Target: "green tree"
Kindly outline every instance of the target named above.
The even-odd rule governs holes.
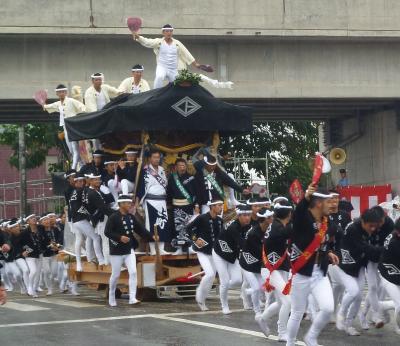
[[[26,124],[25,126],[26,142],[26,169],[32,169],[38,167],[44,163],[49,150],[49,149],[58,145],[57,134],[58,126],[55,124]],[[0,144],[10,146],[13,150],[13,154],[10,156],[9,161],[10,165],[19,169],[18,152],[18,125],[2,125],[0,131],[1,131],[0,138]]]
[[[308,122],[283,122],[271,122],[255,125],[252,133],[247,135],[225,138],[221,140],[221,148],[229,151],[239,157],[247,158],[262,157],[268,154],[270,188],[270,192],[287,195],[290,185],[294,179],[298,178],[304,187],[311,179],[312,174],[309,164],[308,158],[314,154],[318,149],[318,132],[316,123]],[[249,169],[255,169],[258,174],[265,175],[265,163],[260,161],[248,162]]]

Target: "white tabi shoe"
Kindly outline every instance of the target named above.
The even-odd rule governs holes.
[[[232,313],[229,308],[230,307],[222,307],[222,313],[225,315],[231,314]]]
[[[345,331],[346,329],[345,320],[344,316],[343,316],[339,313],[338,312],[336,319],[336,328],[341,331]]]
[[[362,334],[352,326],[346,328],[346,334],[350,336],[359,336]]]
[[[131,299],[133,300],[129,300],[129,305],[137,305],[141,303],[142,302],[136,299]]]
[[[364,330],[368,330],[369,328],[369,324],[367,319],[364,313],[362,312],[360,312],[359,315],[359,321],[362,329]]]
[[[262,315],[261,313],[257,313],[255,317],[255,320],[259,326],[259,327],[263,333],[268,339],[270,332],[270,331],[266,321],[264,319],[263,321]]]
[[[209,311],[208,307],[205,305],[205,302],[198,302],[197,300],[197,303],[201,311]]]
[[[318,346],[318,344],[317,339],[310,336],[309,333],[307,333],[304,338],[304,343],[305,341],[306,346]]]

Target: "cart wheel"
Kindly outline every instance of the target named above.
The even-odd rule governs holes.
[[[142,301],[154,301],[158,300],[156,290],[151,288],[145,287],[143,288],[138,288],[137,291],[137,298]]]

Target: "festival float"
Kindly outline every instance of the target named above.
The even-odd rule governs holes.
[[[175,81],[161,88],[137,94],[123,94],[114,99],[100,111],[80,114],[66,119],[66,126],[70,139],[74,141],[84,141],[97,138],[101,143],[104,152],[113,159],[119,159],[127,148],[137,149],[140,153],[138,161],[138,172],[146,163],[145,152],[150,147],[154,147],[162,152],[162,164],[166,172],[179,156],[186,159],[190,173],[195,173],[195,168],[191,159],[204,148],[216,157],[221,137],[238,135],[252,131],[252,114],[250,108],[230,104],[216,98],[199,84],[200,77],[183,70]],[[150,290],[157,293],[158,298],[193,296],[201,275],[201,270],[196,254],[170,255],[160,255],[159,250],[154,257],[149,255],[143,242],[137,255],[137,277],[139,297]],[[69,274],[72,280],[107,286],[111,272],[111,266],[99,266],[93,263],[84,262],[82,272],[77,271],[72,256],[64,255],[65,261],[70,261]],[[126,270],[121,273],[119,285],[128,285],[128,274]],[[143,212],[137,212],[135,216],[143,223]],[[81,145],[81,156],[90,156],[84,152],[87,146]]]

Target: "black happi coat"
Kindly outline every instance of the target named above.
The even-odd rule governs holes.
[[[385,220],[383,225],[375,232],[370,236],[370,242],[372,245],[379,246],[383,247],[386,238],[393,232],[394,228],[394,224],[393,220],[389,217],[385,215]]]
[[[185,197],[179,189],[175,181],[173,174],[171,174],[168,180],[167,191],[167,202],[172,205],[172,200],[175,199],[185,199]],[[191,197],[192,199],[192,205],[195,199],[195,185],[194,176],[192,176],[187,173],[186,173],[182,175],[178,174],[178,178],[182,185]]]
[[[93,225],[91,226],[96,227],[98,223],[104,221],[104,215],[110,216],[114,212],[111,208],[107,206],[104,199],[104,195],[99,191],[92,188],[84,189],[83,203],[83,207],[84,206],[88,213],[88,217],[87,218],[89,222]]]
[[[61,240],[62,235],[59,229],[54,227],[53,229],[53,227],[48,230],[47,231],[44,227],[40,229],[40,237],[42,238],[42,242],[41,242],[43,257],[50,257],[56,255],[58,252],[58,250],[54,250],[49,247],[50,244],[54,243],[58,244],[62,244],[62,238]]]
[[[117,173],[120,182],[122,179],[126,179],[130,181],[131,182],[135,182],[138,166],[138,164],[136,163],[126,163],[126,165],[124,169],[122,169],[119,167],[118,166],[116,174]]]
[[[211,191],[208,185],[208,180],[204,174],[203,171],[202,165],[198,165],[198,167],[196,166],[195,182],[196,196],[196,200],[199,205],[207,204],[207,202],[213,199],[222,199],[225,197],[220,195],[216,189],[211,185]],[[224,171],[217,167],[213,174],[215,180],[223,191],[223,186],[225,185],[230,187],[239,192],[243,192],[243,188]],[[212,197],[210,200],[210,192]]]
[[[339,210],[338,213],[332,214],[329,216],[329,220],[332,225],[336,227],[335,242],[334,246],[335,250],[335,254],[340,258],[341,256],[340,247],[343,236],[344,229],[352,222],[350,215],[347,212]]]
[[[198,248],[196,244],[192,245],[193,250],[204,253],[211,256],[214,244],[219,234],[222,230],[223,226],[223,221],[221,217],[217,216],[216,218],[212,219],[209,212],[198,216],[187,226],[187,231],[189,235],[193,242],[200,238],[206,242],[206,245],[200,248]]]
[[[78,222],[84,220],[88,218],[88,214],[86,208],[83,207],[83,195],[85,191],[85,188],[80,188],[78,189],[74,189],[70,197],[69,202],[69,208],[71,215],[70,214],[72,223]]]
[[[262,265],[262,252],[263,240],[265,233],[261,229],[260,225],[251,228],[247,233],[242,247],[242,251],[240,255],[239,262],[240,265],[244,270],[255,273],[260,273]]]
[[[120,211],[117,211],[109,217],[106,224],[105,230],[105,234],[109,239],[110,255],[125,255],[130,254],[132,249],[136,249],[138,247],[138,243],[133,233],[135,233],[148,240],[152,239],[151,235],[137,220],[132,214],[122,215]],[[126,236],[130,238],[130,242],[126,243],[122,243],[120,240],[121,236]]]
[[[239,255],[242,244],[242,234],[246,232],[250,227],[247,225],[243,227],[237,219],[229,225],[221,230],[214,244],[214,249],[215,253],[228,262],[233,263],[239,258]]]
[[[263,245],[264,251],[271,265],[275,265],[285,253],[287,250],[292,233],[292,227],[291,223],[285,226],[277,219],[275,219],[265,234]],[[289,256],[286,256],[286,258],[281,265],[277,270],[289,271],[290,265]]]
[[[304,198],[297,206],[293,214],[293,228],[290,252],[291,253],[290,260],[294,261],[303,253],[313,240],[316,234],[319,230],[313,216],[309,210],[309,201]],[[328,229],[326,233],[325,238],[320,246],[309,259],[307,263],[299,270],[299,274],[307,276],[311,276],[313,271],[314,265],[316,262],[317,252],[318,254],[318,263],[325,276],[329,265],[328,252],[334,250],[335,236],[337,230],[335,225],[328,221]]]
[[[36,227],[38,227],[37,232],[33,233],[29,225],[26,231],[22,233],[21,238],[22,251],[28,250],[29,254],[28,257],[35,258],[39,258],[39,257],[43,250],[42,242],[44,241],[42,236],[43,230],[43,226],[39,225]]]
[[[371,239],[368,233],[364,231],[361,225],[361,220],[357,219],[352,223],[348,225],[344,232],[341,244],[341,250],[340,268],[346,273],[354,277],[358,277],[361,268],[367,265],[368,261],[378,262],[382,248],[371,244]]]
[[[68,221],[72,221],[71,214],[71,212],[69,202],[71,196],[74,190],[74,187],[70,184],[68,182],[68,185],[64,191],[64,195],[67,206],[68,214]]]
[[[400,233],[397,231],[393,231],[386,239],[384,243],[384,248],[378,268],[381,274],[385,279],[394,284],[400,286]]]

